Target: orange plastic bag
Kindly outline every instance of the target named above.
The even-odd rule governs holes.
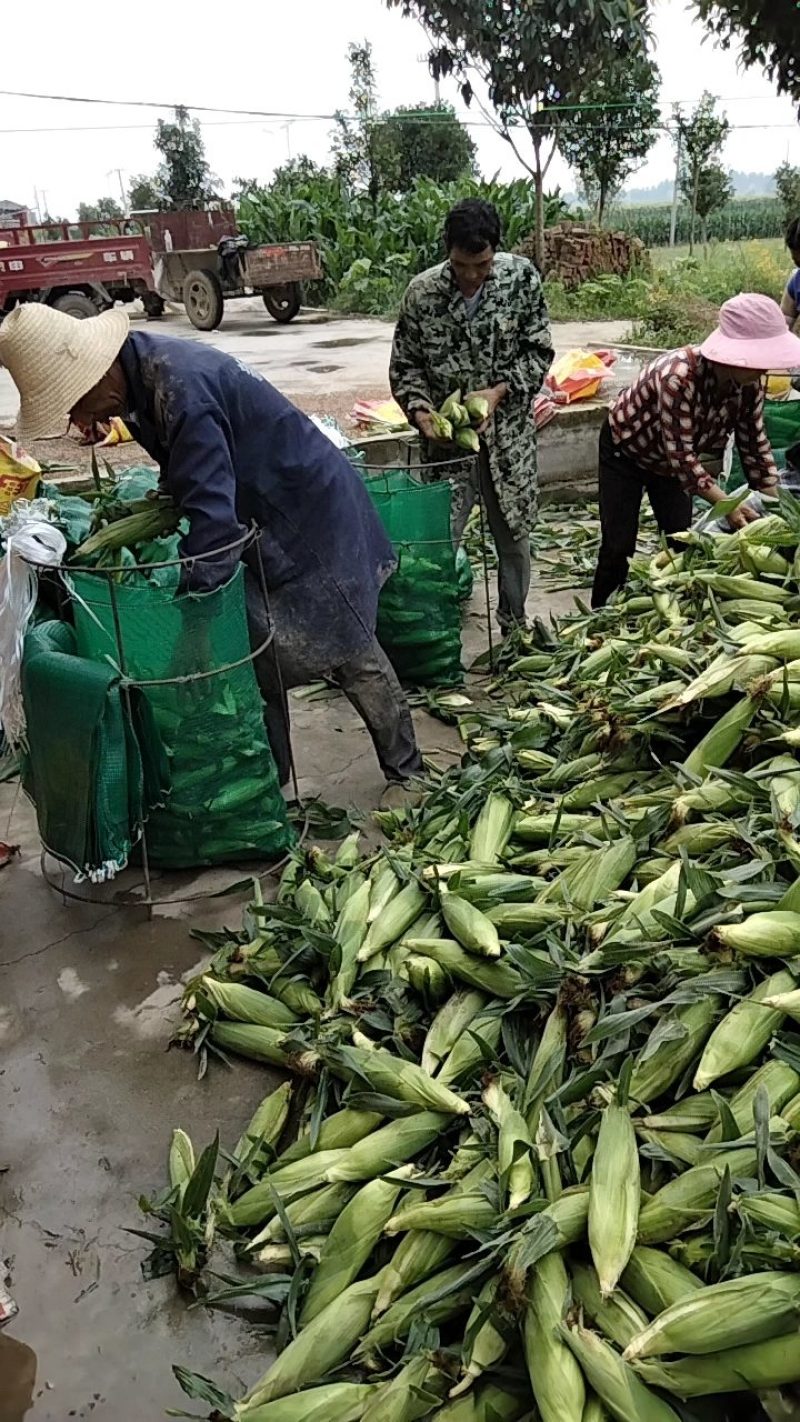
[[[609,378],[610,372],[605,362],[597,355],[589,351],[576,349],[557,359],[552,365],[546,381],[547,389],[555,403],[569,404],[578,399],[592,399],[599,393],[603,380]]]
[[[41,472],[38,462],[24,450],[22,446],[5,436],[0,435],[0,518],[8,515],[12,505],[18,498],[31,499],[36,498]]]

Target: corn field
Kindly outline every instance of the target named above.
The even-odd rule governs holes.
[[[709,217],[708,230],[710,239],[720,241],[741,241],[755,239],[782,237],[785,229],[785,222],[782,205],[777,198],[760,198],[735,200]],[[649,247],[668,246],[670,237],[671,209],[664,203],[650,206],[619,206],[614,210],[612,224],[616,229],[636,235]],[[689,243],[691,234],[691,213],[683,203],[679,208],[676,237],[678,245]]]
[[[505,247],[513,248],[532,232],[534,225],[534,195],[532,185],[523,179],[507,184],[463,180],[442,186],[428,179],[418,179],[411,191],[402,195],[382,193],[374,204],[366,193],[353,193],[332,174],[320,174],[302,183],[261,188],[250,187],[240,200],[238,223],[252,241],[261,243],[314,240],[320,245],[325,275],[323,281],[308,287],[306,298],[325,305],[334,303],[370,314],[381,314],[396,305],[410,277],[443,259],[442,230],[447,210],[462,197],[477,196],[493,202],[501,213]],[[561,219],[567,208],[556,193],[547,199],[547,219],[551,224]]]
[[[784,493],[771,513],[725,538],[701,525],[682,536],[682,551],[659,551],[635,561],[629,585],[609,607],[508,636],[479,696],[448,693],[428,703],[459,726],[464,762],[427,778],[420,803],[375,814],[385,842],[367,848],[354,831],[333,852],[306,845],[287,865],[274,902],[265,903],[258,882],[238,928],[200,935],[213,956],[186,992],[184,1037],[213,1081],[214,1058],[240,1056],[285,1070],[287,1080],[264,1099],[237,1143],[197,1152],[183,1128],[173,1132],[167,1190],[142,1206],[152,1219],[150,1273],[171,1273],[207,1307],[249,1300],[265,1313],[275,1344],[250,1363],[250,1387],[174,1370],[188,1396],[209,1403],[216,1422],[672,1422],[738,1422],[761,1394],[800,1383],[800,1177],[797,1173],[800,1128],[800,510]]]

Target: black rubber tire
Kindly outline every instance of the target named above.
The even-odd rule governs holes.
[[[220,325],[224,308],[224,300],[222,288],[218,277],[214,272],[197,269],[188,273],[184,280],[182,290],[183,300],[188,317],[195,328],[205,331],[212,331]]]
[[[279,323],[286,324],[293,320],[300,310],[302,296],[300,283],[288,283],[284,285],[268,288],[261,293],[266,308],[270,315]]]
[[[79,319],[84,319],[98,315],[98,305],[82,291],[70,291],[61,294],[54,299],[51,304],[53,308]]]
[[[148,320],[153,319],[159,319],[164,316],[165,304],[164,300],[157,292],[148,291],[141,295],[142,303]]]

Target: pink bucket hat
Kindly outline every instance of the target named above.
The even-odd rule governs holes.
[[[800,339],[789,332],[785,318],[778,304],[770,297],[758,294],[746,293],[731,298],[721,307],[718,327],[700,347],[703,356],[718,363],[744,369],[785,371],[800,366]]]

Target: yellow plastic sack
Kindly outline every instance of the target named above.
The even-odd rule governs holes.
[[[0,517],[8,515],[12,504],[18,499],[31,499],[36,498],[41,472],[38,462],[24,450],[22,446],[5,436],[0,435]]]
[[[598,394],[603,379],[608,377],[610,372],[606,364],[596,355],[586,350],[575,349],[568,352],[553,363],[547,378],[546,384],[553,399],[559,404],[570,403],[578,399],[592,399]]]

